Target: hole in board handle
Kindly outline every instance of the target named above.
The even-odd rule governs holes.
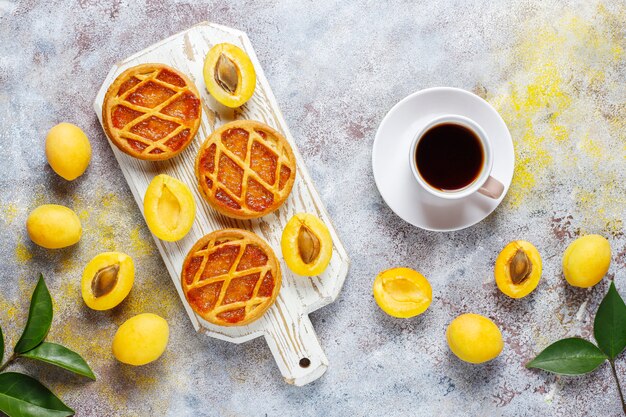
[[[300,367],[304,368],[308,368],[311,364],[311,363],[310,359],[306,358],[301,358],[299,362]]]

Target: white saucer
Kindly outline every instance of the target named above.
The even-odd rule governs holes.
[[[403,99],[392,108],[384,118],[379,127],[373,145],[372,160],[373,172],[376,184],[381,195],[390,208],[400,217],[409,223],[424,229],[434,231],[454,231],[469,227],[481,221],[496,209],[508,191],[513,175],[515,159],[514,149],[510,133],[503,119],[491,105],[481,98],[465,90],[446,87],[438,87],[418,91]],[[494,161],[491,175],[502,183],[505,187],[501,198],[494,200],[477,193],[458,200],[444,200],[431,195],[420,187],[411,172],[408,155],[411,141],[418,130],[434,117],[445,114],[456,114],[470,118],[482,127],[492,142]]]

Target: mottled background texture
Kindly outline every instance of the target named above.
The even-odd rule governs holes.
[[[87,357],[99,378],[94,383],[45,365],[22,362],[13,367],[39,377],[82,416],[530,416],[621,416],[618,398],[607,365],[588,376],[568,378],[525,369],[523,364],[554,340],[575,335],[591,338],[593,315],[608,286],[608,279],[588,291],[570,288],[561,276],[560,257],[567,244],[582,233],[601,233],[610,240],[614,254],[609,276],[626,295],[625,179],[626,145],[626,4],[621,1],[367,1],[218,1],[205,3],[113,0],[45,1],[0,1],[0,257],[0,321],[10,347],[16,342],[27,315],[28,300],[39,272],[44,272],[54,300],[55,317],[48,340],[62,342]],[[301,389],[284,383],[263,338],[239,346],[195,334],[93,111],[92,102],[106,74],[115,62],[205,19],[240,29],[248,33],[300,150],[354,264],[336,302],[311,316],[331,364],[323,378]],[[465,88],[482,96],[500,111],[515,141],[517,163],[511,190],[498,210],[482,223],[458,233],[433,233],[414,228],[394,215],[378,194],[371,171],[371,147],[378,123],[397,101],[416,90],[441,85]],[[84,265],[93,255],[106,250],[121,250],[135,258],[138,274],[130,298],[111,312],[92,312],[82,302],[78,284]],[[370,295],[373,279],[380,270],[396,266],[410,266],[426,274],[433,286],[434,300],[429,310],[417,318],[402,321],[383,314]],[[113,359],[109,345],[119,324],[139,312],[154,312],[167,318],[172,329],[168,350],[159,361],[139,369],[122,365]],[[447,350],[444,328],[458,314],[473,311],[489,316],[502,328],[506,344],[501,357],[480,367],[462,363]],[[543,279],[533,294],[521,300],[512,300],[497,291],[492,274],[495,256],[508,241],[526,238],[538,247],[544,259]],[[83,127],[93,146],[93,159],[85,175],[71,183],[56,176],[44,160],[44,139],[48,128],[63,120]],[[60,203],[76,209],[83,223],[84,237],[76,247],[48,252],[28,240],[24,225],[28,212],[42,203]],[[620,358],[617,371],[626,385],[626,360]]]

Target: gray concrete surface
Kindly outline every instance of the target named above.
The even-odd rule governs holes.
[[[584,377],[562,378],[524,368],[523,364],[554,340],[566,336],[592,337],[593,315],[608,286],[608,279],[589,291],[569,288],[561,275],[560,258],[567,244],[579,234],[598,232],[610,239],[614,256],[609,275],[625,295],[626,239],[624,235],[626,132],[626,5],[622,2],[590,0],[570,1],[303,1],[141,2],[112,0],[46,1],[0,1],[0,256],[0,321],[10,347],[16,341],[26,318],[28,301],[39,271],[45,274],[55,302],[55,319],[48,340],[65,343],[85,356],[99,377],[94,383],[44,365],[20,362],[14,368],[38,376],[82,416],[545,416],[622,415],[608,366]],[[314,180],[354,263],[338,301],[311,316],[331,365],[321,380],[302,388],[285,385],[262,338],[239,346],[195,335],[90,105],[112,63],[205,19],[247,31]],[[430,233],[412,227],[395,216],[377,193],[371,170],[371,147],[377,126],[392,105],[415,90],[440,85],[460,87],[481,94],[501,112],[514,138],[518,161],[510,193],[495,213],[471,229],[453,233]],[[78,285],[85,262],[104,250],[121,250],[135,258],[138,274],[130,298],[112,312],[96,313],[83,305]],[[373,278],[381,269],[405,265],[421,271],[433,285],[434,299],[429,311],[417,318],[403,321],[386,316],[370,296]],[[111,357],[110,344],[118,324],[139,312],[154,312],[168,319],[172,333],[168,350],[159,361],[139,369],[120,365]],[[500,358],[477,367],[460,362],[447,349],[444,328],[458,313],[477,312],[493,318],[503,331],[506,345]],[[498,291],[491,275],[496,255],[508,241],[526,238],[538,247],[544,259],[544,277],[535,292],[523,300],[510,300]],[[43,146],[47,129],[63,120],[80,125],[91,140],[94,159],[85,175],[71,184],[57,177],[46,164]],[[42,203],[62,203],[75,209],[83,220],[84,236],[78,246],[54,252],[38,248],[29,241],[24,226],[28,212]],[[626,385],[626,366],[621,358],[617,370]]]

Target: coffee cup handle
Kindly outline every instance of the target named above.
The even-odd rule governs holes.
[[[499,181],[490,175],[483,185],[478,191],[480,193],[490,198],[494,199],[498,199],[502,194],[504,190],[504,185]]]

